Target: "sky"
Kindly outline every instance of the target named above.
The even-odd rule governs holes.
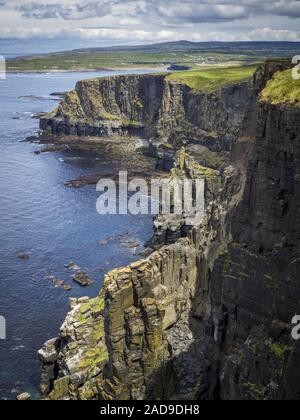
[[[44,0],[0,0],[0,48],[13,49],[35,48],[55,50],[88,46],[135,45],[178,40],[201,41],[300,41],[300,0],[180,0]]]

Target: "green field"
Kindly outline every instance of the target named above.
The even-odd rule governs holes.
[[[269,81],[266,87],[263,91],[261,95],[262,101],[267,102],[274,104],[286,104],[295,105],[300,107],[300,80],[296,80],[292,78],[292,72],[290,69],[283,72],[276,73],[272,80]]]
[[[192,69],[210,68],[222,65],[227,67],[249,65],[264,61],[268,58],[276,58],[283,57],[290,58],[300,53],[300,43],[278,42],[237,42],[233,43],[219,42],[198,43],[186,41],[177,41],[158,44],[134,46],[116,46],[100,48],[92,48],[31,56],[15,58],[7,61],[7,68],[9,72],[33,72],[66,71],[91,71],[108,69],[167,68],[171,65],[176,65],[188,67]]]
[[[168,76],[168,79],[184,84],[196,91],[203,91],[208,92],[235,82],[241,81],[245,81],[250,79],[256,70],[257,66],[241,66],[243,67],[217,68],[212,69],[181,72],[174,73]]]
[[[64,53],[33,57],[18,58],[7,63],[7,69],[11,72],[25,72],[66,71],[95,70],[109,69],[136,68],[158,68],[167,67],[175,63],[179,65],[185,65],[194,68],[203,64],[217,65],[220,63],[239,64],[246,61],[247,57],[242,55],[220,54],[216,53],[196,54],[176,52],[170,53],[135,53],[131,52],[123,53],[118,52],[106,53]]]

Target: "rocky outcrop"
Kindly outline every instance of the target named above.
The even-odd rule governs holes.
[[[191,237],[179,241],[175,244],[163,248],[146,259],[133,264],[129,267],[113,271],[106,276],[103,289],[105,305],[105,324],[97,326],[101,337],[105,334],[109,360],[103,369],[104,356],[97,360],[98,352],[103,354],[103,350],[94,342],[89,344],[82,340],[92,338],[91,325],[98,325],[98,320],[78,321],[78,312],[81,306],[76,306],[69,314],[62,328],[59,339],[46,344],[39,356],[43,362],[44,381],[41,389],[49,399],[137,399],[169,397],[179,391],[178,377],[174,370],[173,359],[189,350],[195,340],[189,324],[189,316],[197,282],[199,256],[196,251],[196,246]],[[180,382],[185,394],[194,392],[194,381],[198,370],[194,370],[192,379],[183,373]],[[86,358],[82,353],[92,356],[87,358],[87,370],[83,369]],[[77,328],[81,334],[77,337]],[[192,365],[186,368],[192,370]]]
[[[299,383],[300,371],[299,366],[300,348],[299,343],[291,338],[291,320],[299,310],[300,285],[296,273],[299,269],[299,190],[297,186],[300,168],[299,163],[299,121],[300,112],[299,108],[272,105],[260,101],[259,90],[264,88],[266,81],[279,69],[273,62],[259,69],[255,79],[256,98],[250,104],[245,124],[234,152],[234,165],[243,175],[241,197],[228,213],[226,224],[228,245],[223,252],[215,261],[210,274],[209,298],[212,310],[210,320],[213,334],[205,340],[215,346],[214,354],[215,364],[210,373],[204,398],[276,400],[281,399],[299,399],[300,392]],[[198,318],[198,309],[205,296],[201,291],[194,301],[194,317]],[[196,331],[203,329],[202,314],[195,327]],[[207,361],[213,362],[210,356]]]
[[[188,141],[200,142],[215,150],[229,149],[244,116],[249,95],[249,86],[247,82],[223,87],[213,92],[207,93],[194,91],[189,87],[167,79],[167,75],[134,75],[132,76],[118,76],[78,82],[75,90],[67,94],[58,109],[42,118],[40,124],[41,129],[56,135],[101,136],[136,136],[146,138],[160,138],[165,144],[169,141],[174,143]]]
[[[101,295],[93,300],[86,297],[78,299],[70,299],[70,311],[64,323],[61,328],[59,338],[48,341],[39,352],[38,354],[43,366],[42,370],[40,391],[48,400],[91,399],[98,397],[98,388],[104,365],[108,361],[108,356],[104,333],[104,303],[103,296]]]
[[[300,164],[300,108],[283,105],[274,105],[260,101],[260,93],[275,72],[286,68],[287,64],[269,62],[258,70],[254,79],[245,119],[232,155],[231,165],[222,172],[222,185],[212,190],[204,221],[167,245],[163,246],[146,259],[107,274],[99,299],[106,308],[99,315],[104,322],[96,323],[98,330],[97,339],[92,339],[95,315],[91,306],[93,301],[85,301],[88,307],[87,318],[78,321],[77,314],[81,307],[77,302],[68,316],[58,339],[50,343],[40,355],[47,370],[43,385],[45,394],[52,399],[162,399],[179,398],[186,399],[259,400],[300,399],[300,342],[291,338],[291,320],[299,310],[300,286],[298,275],[300,268],[299,242],[300,228]],[[87,370],[80,369],[83,351],[98,353],[88,357]]]

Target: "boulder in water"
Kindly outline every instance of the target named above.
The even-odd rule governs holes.
[[[32,400],[31,399],[31,395],[29,393],[25,392],[26,393],[23,393],[17,396],[17,400],[20,401]]]
[[[84,272],[80,272],[73,276],[73,281],[78,284],[82,287],[87,287],[93,284],[93,282],[91,278]]]

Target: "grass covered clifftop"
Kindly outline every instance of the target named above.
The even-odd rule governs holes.
[[[188,86],[195,91],[210,92],[215,90],[221,87],[234,83],[250,80],[256,70],[257,66],[251,65],[253,66],[248,66],[224,68],[217,68],[202,70],[189,71],[174,73],[166,77],[168,79]]]
[[[69,92],[56,110],[46,116],[47,118],[60,117],[66,117],[72,120],[87,120],[92,119],[100,121],[130,121],[131,126],[133,121],[139,124],[149,120],[149,112],[153,117],[159,111],[159,107],[163,105],[162,100],[167,85],[177,83],[180,89],[185,86],[189,86],[192,90],[209,94],[223,87],[250,80],[257,67],[253,66],[246,66],[208,68],[200,70],[192,70],[173,73],[160,73],[145,75],[135,75],[115,76],[84,80],[77,83],[75,90]],[[171,97],[167,99],[172,103],[175,99]],[[156,108],[154,112],[152,107]]]
[[[40,122],[40,128],[56,135],[92,136],[109,137],[113,136],[126,137],[138,136],[144,138],[163,138],[165,143],[178,142],[179,138],[184,139],[194,139],[205,138],[215,144],[215,150],[219,149],[224,142],[229,145],[230,140],[235,134],[243,119],[250,92],[250,83],[239,83],[250,78],[256,67],[247,67],[224,68],[183,72],[173,74],[169,73],[162,73],[142,75],[122,75],[85,80],[77,83],[75,90],[67,94],[54,113],[44,116]],[[185,78],[196,83],[195,87],[208,96],[207,100],[203,100],[202,95],[195,95],[193,90],[186,87]],[[178,77],[184,81],[175,82]],[[221,86],[226,86],[226,89],[217,89]]]
[[[75,52],[68,52],[30,57],[20,57],[8,61],[6,69],[10,72],[39,72],[80,71],[92,71],[122,69],[137,69],[150,68],[157,69],[169,67],[174,64],[186,66],[192,68],[196,68],[200,66],[215,66],[220,64],[237,65],[247,62],[247,57],[236,54],[210,53],[199,53],[187,54],[183,52],[165,53],[160,53],[126,52],[122,53],[118,52],[101,52],[103,53],[85,52],[81,53]]]
[[[293,79],[292,74],[292,69],[287,70],[282,72],[277,72],[271,80],[267,84],[261,95],[261,101],[269,103],[276,105],[281,104],[285,104],[300,107],[300,80]]]

